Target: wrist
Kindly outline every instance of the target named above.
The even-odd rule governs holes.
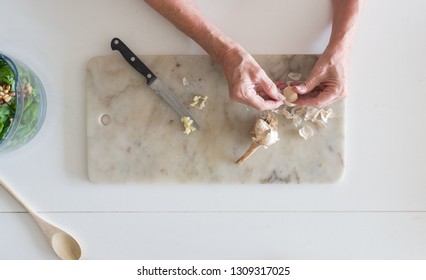
[[[338,42],[340,43],[330,43],[326,48],[323,53],[323,56],[327,57],[332,61],[338,60],[342,60],[347,61],[349,58],[351,47],[350,45],[342,42]]]
[[[233,57],[235,58],[240,57],[242,47],[237,43],[230,40],[225,42],[222,41],[213,43],[214,47],[214,59],[218,64],[222,65],[227,61],[229,57]]]

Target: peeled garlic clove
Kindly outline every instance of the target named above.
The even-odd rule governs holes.
[[[286,101],[290,103],[291,103],[295,102],[298,98],[298,94],[296,92],[295,93],[290,85],[283,90],[283,94],[286,99],[284,100]]]
[[[285,105],[288,107],[296,107],[297,105],[297,104],[289,102],[286,100],[284,100]]]
[[[300,130],[299,128],[299,135],[305,139],[306,140],[307,140],[313,136],[314,134],[314,130],[308,125],[303,126]]]

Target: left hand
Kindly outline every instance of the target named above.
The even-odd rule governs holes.
[[[257,63],[251,55],[241,47],[237,47],[230,50],[226,53],[220,63],[221,65],[228,83],[230,98],[235,101],[245,104],[261,111],[264,110],[272,110],[280,107],[283,103],[283,98],[281,93],[274,82],[269,78],[265,72]]]

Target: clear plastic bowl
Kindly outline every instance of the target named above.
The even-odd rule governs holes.
[[[13,73],[13,84],[9,90],[1,90],[0,91],[0,154],[13,151],[23,146],[32,140],[39,131],[44,122],[46,111],[46,97],[45,90],[42,83],[39,78],[28,66],[17,59],[5,55],[0,52],[0,66],[3,65],[3,70],[6,64]],[[0,70],[0,87],[9,83],[2,80],[2,73]],[[5,91],[7,92],[6,100],[10,102],[5,102]]]

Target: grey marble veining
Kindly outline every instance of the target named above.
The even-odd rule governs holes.
[[[299,183],[334,183],[342,177],[344,170],[344,102],[340,101],[330,106],[338,117],[330,119],[327,127],[316,129],[314,138],[306,140],[300,137],[290,119],[280,118],[279,141],[266,149],[261,148],[240,167],[234,163],[250,145],[251,140],[250,131],[258,114],[257,111],[242,104],[230,101],[226,82],[219,66],[203,55],[169,56],[139,56],[162,81],[166,83],[188,108],[201,125],[201,130],[187,135],[183,133],[183,127],[177,114],[157,95],[145,83],[145,79],[127,64],[120,55],[93,57],[87,65],[86,79],[87,109],[87,149],[88,171],[90,180],[96,183],[137,183],[146,184],[167,183],[276,184]],[[300,72],[306,77],[316,61],[316,55],[256,55],[255,58],[273,80],[288,80],[288,72]],[[202,111],[189,106],[194,95],[209,96],[205,107]],[[183,85],[183,78],[188,79],[189,85]]]

